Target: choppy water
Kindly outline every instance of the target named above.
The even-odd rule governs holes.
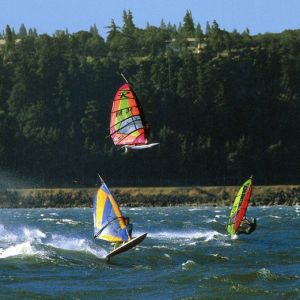
[[[183,207],[179,208],[145,208],[123,209],[124,213],[132,218],[135,235],[145,232],[149,233],[147,239],[137,248],[113,258],[109,264],[104,258],[109,248],[103,243],[94,243],[92,236],[92,209],[22,209],[0,210],[0,299],[189,299],[300,299],[300,207],[271,207],[249,208],[248,216],[257,216],[258,228],[251,236],[241,236],[237,239],[230,239],[224,228],[230,208],[223,207],[209,208],[198,208]]]

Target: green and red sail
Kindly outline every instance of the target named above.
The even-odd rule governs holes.
[[[232,235],[236,234],[243,218],[245,217],[252,192],[252,175],[241,187],[238,192],[235,198],[230,214],[229,221],[227,225],[227,229],[228,233]]]

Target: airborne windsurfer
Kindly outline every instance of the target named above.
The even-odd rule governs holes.
[[[251,222],[246,218],[244,217],[240,224],[240,225],[237,231],[237,234],[251,234],[256,228],[256,218],[254,218],[253,222]]]

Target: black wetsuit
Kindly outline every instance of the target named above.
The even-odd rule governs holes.
[[[131,239],[132,237],[133,226],[130,222],[128,225],[127,223],[126,229],[128,234]]]
[[[249,223],[242,222],[238,229],[237,234],[251,234],[256,228],[256,220],[255,217],[253,223],[249,222]]]

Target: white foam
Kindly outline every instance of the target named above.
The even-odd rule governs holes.
[[[9,244],[0,250],[0,258],[4,258],[22,255],[37,255],[44,256],[45,253],[36,249],[35,246],[37,244],[41,244],[43,240],[47,235],[38,229],[34,229],[25,227],[16,229],[17,234],[16,234],[5,229],[3,225],[0,225],[0,241]]]
[[[164,256],[165,257],[169,259],[171,259],[171,256],[169,254],[165,253]]]
[[[219,218],[226,218],[228,216],[224,215],[220,215],[218,214],[214,217]]]
[[[64,224],[77,225],[81,223],[82,222],[71,220],[73,219],[66,219],[50,218],[41,218],[43,219],[39,219],[39,221],[43,221],[54,222],[57,224]]]
[[[183,270],[188,270],[192,268],[196,263],[192,260],[188,260],[185,262],[181,264],[183,265],[181,265]]]
[[[6,230],[2,224],[0,224],[0,242],[11,243],[12,243],[16,242],[18,238],[17,235],[14,234]]]
[[[204,239],[204,241],[208,241],[213,239],[217,236],[223,236],[222,234],[216,231],[212,230],[207,230],[203,231],[166,231],[155,233],[150,233],[147,235],[151,238],[154,238],[162,240],[171,240],[175,242],[179,240],[185,240],[200,239]]]
[[[152,247],[152,248],[163,249],[169,249],[169,247],[165,245],[155,245],[153,246]]]
[[[233,235],[232,234],[230,238],[233,240],[234,240],[238,239],[238,235],[236,234]]]
[[[37,254],[41,255],[45,254],[41,251],[37,251],[33,245],[28,241],[15,245],[11,246],[5,249],[0,249],[0,257],[1,259],[10,257],[19,256],[26,256],[37,255]]]
[[[46,238],[46,234],[41,231],[42,230],[36,229],[30,229],[25,227],[24,229],[23,227],[23,232],[25,241],[36,241],[41,243],[41,239]],[[23,237],[21,236],[20,236],[21,238]]]
[[[269,215],[269,217],[276,218],[277,219],[281,219],[282,217],[274,215]]]
[[[98,257],[103,258],[109,253],[92,242],[91,244],[88,240],[76,238],[53,234],[52,236],[52,240],[50,242],[46,243],[46,245],[51,246],[55,248],[67,250],[78,251],[84,251],[92,254]]]
[[[225,260],[229,260],[229,257],[223,256],[219,254],[212,254],[212,256],[220,258]]]
[[[277,274],[274,274],[269,270],[265,268],[261,268],[263,269],[260,269],[257,271],[258,275],[261,279],[269,279],[278,277],[275,275]]]
[[[214,218],[209,219],[205,220],[205,223],[214,223],[212,222],[216,223],[218,221]]]
[[[218,241],[218,244],[221,246],[223,246],[228,247],[232,245],[229,243],[227,243],[223,241]]]

